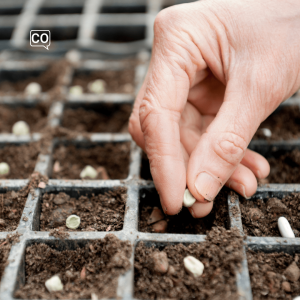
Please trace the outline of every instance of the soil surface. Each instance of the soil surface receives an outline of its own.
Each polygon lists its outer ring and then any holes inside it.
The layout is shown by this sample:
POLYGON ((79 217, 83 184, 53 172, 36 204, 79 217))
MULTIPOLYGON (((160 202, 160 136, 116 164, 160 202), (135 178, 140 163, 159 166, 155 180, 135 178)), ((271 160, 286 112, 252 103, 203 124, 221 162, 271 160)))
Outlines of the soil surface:
POLYGON ((23 194, 18 192, 19 191, 8 191, 8 192, 1 194, 0 195, 0 231, 12 231, 16 229, 19 223, 27 197, 27 195, 24 196, 23 194))
POLYGON ((214 227, 217 226, 229 228, 228 223, 229 218, 228 211, 227 197, 229 190, 225 188, 223 188, 215 200, 213 208, 209 215, 200 219, 194 219, 187 208, 183 207, 181 212, 177 215, 173 216, 164 215, 157 192, 154 189, 153 192, 147 191, 142 191, 140 196, 139 213, 140 211, 139 220, 139 230, 143 232, 157 232, 156 227, 157 222, 149 225, 150 216, 154 207, 159 208, 163 216, 157 220, 162 223, 162 227, 164 226, 163 222, 165 222, 165 229, 162 233, 198 234, 205 234, 214 227))
POLYGON ((236 286, 236 272, 240 267, 243 256, 242 247, 243 241, 236 228, 230 231, 223 228, 215 227, 208 234, 205 242, 187 245, 179 244, 167 244, 167 246, 158 248, 154 246, 140 242, 137 247, 135 253, 135 272, 134 276, 135 282, 135 297, 139 299, 183 299, 187 300, 194 299, 228 299, 232 300, 239 299, 236 286), (183 260, 188 254, 201 261, 204 265, 204 271, 202 275, 196 278, 186 272, 184 267, 183 260), (166 266, 167 273, 157 272, 157 265, 154 259, 155 255, 162 252, 167 256, 166 266))
POLYGON ((1 82, 0 83, 0 95, 14 95, 18 94, 23 93, 27 85, 32 82, 35 82, 40 84, 42 88, 42 92, 48 92, 54 87, 57 82, 58 84, 59 75, 62 74, 62 70, 64 66, 62 62, 57 62, 50 64, 49 68, 41 73, 39 72, 33 71, 27 75, 27 72, 21 75, 16 73, 6 74, 2 75, 9 79, 1 82))
POLYGON ((91 295, 94 294, 100 299, 105 298, 115 298, 119 276, 129 269, 130 265, 129 259, 132 252, 132 247, 129 241, 121 241, 111 234, 108 234, 105 238, 91 242, 86 245, 75 250, 67 250, 59 251, 43 243, 35 244, 26 249, 25 265, 26 283, 15 293, 15 297, 25 299, 91 299, 91 295), (45 281, 57 274, 63 283, 64 287, 63 291, 49 293, 45 286, 45 281))
MULTIPOLYGON (((59 162, 60 168, 58 172, 52 172, 52 178, 59 179, 80 179, 80 173, 86 165, 90 165, 96 169, 103 166, 105 168, 110 179, 124 179, 128 176, 129 168, 130 142, 126 143, 105 143, 104 146, 100 145, 95 145, 90 148, 76 148, 76 146, 72 145, 65 146, 61 145, 56 148, 54 154, 54 161, 59 162)), ((102 179, 99 174, 98 179, 102 179)))
POLYGON ((300 137, 300 113, 299 106, 287 106, 281 108, 280 111, 276 112, 269 117, 263 122, 261 124, 258 130, 254 136, 254 139, 277 140, 284 140, 295 139, 300 137), (262 128, 266 128, 270 129, 272 133, 272 137, 266 137, 260 129, 262 128))
POLYGON ((15 123, 19 121, 24 121, 28 124, 30 128, 30 132, 38 132, 46 126, 47 122, 48 106, 44 104, 39 104, 35 107, 30 108, 21 106, 13 107, 4 105, 0 105, 0 131, 3 133, 12 133, 12 128, 15 123))
POLYGON ((249 249, 247 252, 248 264, 251 282, 253 296, 253 300, 267 299, 271 300, 280 299, 292 300, 296 296, 300 295, 300 285, 299 280, 293 281, 297 278, 293 278, 299 266, 299 256, 297 253, 294 257, 288 254, 282 252, 280 253, 271 253, 255 252, 249 249), (292 263, 293 265, 294 272, 284 272, 292 263))
POLYGON ((292 152, 287 152, 279 156, 267 158, 271 168, 270 174, 266 179, 268 183, 300 183, 300 174, 299 170, 300 166, 300 150, 295 148, 292 152))
POLYGON ((39 152, 39 147, 38 143, 29 143, 31 144, 13 145, 11 144, 4 147, 5 148, 0 148, 0 162, 6 162, 10 167, 10 173, 7 175, 2 175, 0 178, 3 179, 27 179, 31 174, 34 170, 39 152))
POLYGON ((300 237, 300 213, 299 209, 300 197, 300 193, 292 193, 280 199, 278 198, 273 198, 249 200, 243 199, 240 202, 240 207, 242 215, 242 220, 244 232, 246 235, 255 236, 274 236, 281 237, 277 223, 280 216, 286 217, 290 224, 294 232, 296 237, 300 237))
POLYGON ((114 71, 110 70, 106 71, 96 71, 92 72, 76 71, 71 86, 78 85, 82 86, 84 90, 84 93, 89 93, 87 89, 88 84, 93 81, 99 79, 103 79, 106 83, 106 93, 134 93, 134 79, 135 71, 133 67, 129 69, 114 71))
POLYGON ((73 231, 66 227, 66 220, 69 215, 74 214, 81 218, 80 226, 75 230, 78 231, 84 230, 85 231, 112 231, 121 230, 123 227, 125 207, 127 196, 127 191, 125 187, 121 187, 111 190, 103 194, 100 194, 88 196, 81 196, 77 199, 70 196, 62 192, 58 194, 44 194, 42 200, 42 210, 40 218, 40 231, 48 231, 54 228, 63 227, 64 230, 73 231))
POLYGON ((128 132, 128 121, 131 111, 131 105, 123 105, 119 107, 115 107, 110 105, 109 107, 103 107, 98 111, 81 108, 75 109, 70 108, 65 110, 63 119, 62 124, 63 127, 80 132, 109 132, 113 133, 118 132, 128 132))

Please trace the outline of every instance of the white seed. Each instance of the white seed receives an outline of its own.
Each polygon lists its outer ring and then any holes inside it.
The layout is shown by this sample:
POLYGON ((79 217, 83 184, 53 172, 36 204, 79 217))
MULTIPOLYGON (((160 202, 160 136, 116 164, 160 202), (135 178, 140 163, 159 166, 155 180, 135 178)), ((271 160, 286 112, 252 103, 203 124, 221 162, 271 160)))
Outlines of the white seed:
POLYGON ((63 290, 63 285, 59 277, 60 276, 55 275, 46 281, 45 284, 46 287, 50 293, 53 292, 59 291, 63 290))
POLYGON ((89 178, 94 179, 96 178, 98 174, 97 171, 91 166, 89 165, 87 166, 81 171, 80 176, 82 179, 89 178))
POLYGON ((70 94, 74 96, 79 96, 83 94, 83 89, 80 85, 76 85, 71 87, 70 86, 69 93, 70 94))
POLYGON ((77 229, 79 227, 80 223, 80 217, 76 215, 70 215, 66 220, 66 226, 70 229, 77 229))
POLYGON ((5 162, 1 162, 0 165, 0 175, 5 175, 9 174, 10 170, 10 169, 9 165, 5 162))
POLYGON ((187 207, 191 207, 196 201, 196 200, 187 188, 184 193, 183 204, 183 206, 187 207))
POLYGON ((71 50, 66 53, 66 57, 67 61, 68 61, 73 64, 75 64, 79 62, 81 58, 81 53, 78 51, 74 49, 71 50))
POLYGON ((28 84, 25 89, 25 94, 30 95, 37 95, 41 93, 42 92, 42 88, 41 85, 35 82, 32 82, 28 84))
POLYGON ((92 93, 99 94, 105 93, 106 87, 106 82, 103 80, 99 79, 89 83, 87 89, 88 87, 88 91, 92 93))
POLYGON ((280 217, 278 220, 278 227, 280 232, 282 236, 282 237, 289 238, 295 238, 294 232, 293 231, 288 221, 285 217, 280 217))
POLYGON ((184 258, 183 263, 184 261, 184 266, 187 272, 195 277, 198 277, 202 275, 204 270, 204 266, 203 263, 194 257, 192 256, 188 256, 184 258))
POLYGON ((262 128, 259 130, 261 130, 263 134, 267 137, 271 137, 272 135, 272 133, 270 129, 266 128, 262 128))
POLYGON ((295 297, 297 298, 293 298, 293 300, 300 300, 300 296, 295 297))
POLYGON ((17 122, 13 125, 12 130, 13 134, 18 135, 25 135, 30 133, 30 128, 28 124, 26 122, 22 121, 19 121, 17 122))

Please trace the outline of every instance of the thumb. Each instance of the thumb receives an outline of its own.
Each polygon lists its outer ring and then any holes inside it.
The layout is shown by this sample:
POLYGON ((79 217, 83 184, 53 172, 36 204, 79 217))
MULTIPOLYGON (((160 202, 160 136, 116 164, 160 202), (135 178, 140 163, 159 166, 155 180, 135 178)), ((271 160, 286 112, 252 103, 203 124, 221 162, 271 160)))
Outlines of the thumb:
POLYGON ((227 84, 224 101, 216 117, 201 137, 190 157, 187 172, 187 184, 189 189, 196 199, 201 202, 212 201, 216 197, 220 190, 233 173, 243 158, 248 145, 263 118, 264 109, 256 109, 263 103, 258 99, 251 95, 250 88, 246 89, 241 82, 230 80, 227 84))

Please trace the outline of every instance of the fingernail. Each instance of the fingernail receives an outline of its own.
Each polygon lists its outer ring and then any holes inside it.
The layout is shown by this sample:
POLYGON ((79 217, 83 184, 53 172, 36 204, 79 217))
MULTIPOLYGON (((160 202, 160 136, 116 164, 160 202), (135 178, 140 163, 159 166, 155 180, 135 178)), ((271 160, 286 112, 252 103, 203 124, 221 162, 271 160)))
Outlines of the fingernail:
POLYGON ((222 186, 221 182, 217 180, 207 173, 205 172, 201 172, 197 177, 195 183, 195 187, 199 194, 203 196, 206 200, 211 201, 216 197, 222 187, 222 186))
POLYGON ((189 210, 191 214, 193 217, 194 219, 195 217, 194 212, 192 208, 189 208, 189 210))
POLYGON ((235 181, 232 181, 228 184, 229 188, 230 188, 236 191, 244 197, 244 198, 249 199, 251 198, 249 197, 247 197, 245 191, 245 186, 242 184, 235 181))

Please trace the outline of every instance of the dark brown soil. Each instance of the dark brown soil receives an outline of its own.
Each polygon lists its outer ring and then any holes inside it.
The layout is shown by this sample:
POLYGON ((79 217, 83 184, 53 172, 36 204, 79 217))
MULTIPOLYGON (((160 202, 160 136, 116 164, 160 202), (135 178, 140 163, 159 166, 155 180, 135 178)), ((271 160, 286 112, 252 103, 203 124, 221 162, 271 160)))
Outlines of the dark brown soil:
POLYGON ((253 300, 266 299, 272 300, 277 299, 282 299, 291 300, 300 294, 300 286, 299 281, 294 282, 287 279, 284 272, 288 266, 294 262, 299 266, 299 256, 297 253, 294 257, 288 254, 282 252, 280 253, 271 253, 255 252, 249 249, 247 252, 248 264, 251 282, 253 296, 253 300), (289 293, 283 289, 284 285, 291 288, 289 293))
POLYGON ((113 133, 118 132, 128 132, 128 121, 131 111, 131 105, 123 105, 119 107, 114 110, 112 106, 108 107, 103 107, 102 110, 96 111, 82 108, 74 109, 70 109, 65 110, 63 119, 62 126, 79 132, 109 132, 113 133))
POLYGON ((56 148, 54 154, 54 161, 58 161, 60 164, 60 172, 52 172, 52 178, 59 179, 80 179, 80 173, 86 165, 90 165, 96 169, 99 167, 105 167, 110 179, 124 179, 128 176, 129 166, 130 143, 105 143, 104 146, 100 145, 95 145, 90 148, 76 148, 76 146, 72 145, 65 146, 61 145, 56 148))
MULTIPOLYGON (((228 213, 227 197, 228 193, 228 189, 223 188, 217 197, 214 202, 214 206, 210 214, 204 218, 198 219, 193 218, 187 208, 183 207, 182 211, 178 215, 172 216, 165 216, 164 220, 167 222, 167 226, 166 233, 195 234, 205 234, 214 227, 217 226, 228 228, 228 222, 229 218, 228 213)), ((162 210, 157 192, 155 190, 149 191, 143 190, 145 191, 141 191, 140 197, 139 212, 140 212, 139 219, 139 230, 143 232, 154 232, 153 225, 148 225, 147 223, 152 212, 154 207, 158 207, 162 210)))
POLYGON ((284 153, 278 157, 273 157, 267 158, 271 168, 270 174, 267 178, 268 183, 300 183, 300 174, 299 170, 300 166, 300 149, 294 149, 293 151, 284 153))
POLYGON ((30 128, 30 132, 38 132, 45 127, 47 122, 48 108, 45 104, 40 104, 35 107, 29 108, 20 106, 16 107, 12 107, 3 105, 0 105, 0 131, 4 133, 12 133, 12 128, 15 123, 19 121, 24 121, 28 124, 30 128))
POLYGON ((27 85, 32 82, 36 82, 40 84, 42 88, 42 92, 47 92, 51 90, 59 80, 59 75, 63 73, 62 71, 65 66, 60 62, 56 61, 58 62, 52 63, 48 69, 41 73, 33 71, 32 74, 27 77, 24 73, 23 78, 19 78, 14 75, 8 75, 10 74, 2 75, 9 79, 0 83, 0 95, 14 95, 18 94, 23 93, 27 85))
POLYGON ((99 79, 103 79, 106 83, 106 93, 134 93, 134 76, 135 72, 134 68, 127 69, 118 71, 106 71, 84 72, 85 71, 76 72, 71 85, 79 85, 83 87, 85 93, 88 93, 87 87, 89 82, 99 79), (128 84, 132 85, 131 90, 128 85, 128 84))
POLYGON ((243 228, 246 235, 255 236, 274 236, 281 237, 277 224, 279 216, 283 216, 287 218, 294 232, 296 237, 300 237, 300 193, 292 193, 280 199, 273 198, 249 200, 243 199, 240 202, 240 207, 242 215, 243 228))
POLYGON ((17 191, 9 191, 3 194, 0 194, 0 231, 12 231, 16 229, 19 223, 27 197, 23 195, 17 191))
POLYGON ((194 299, 218 299, 229 300, 239 299, 236 286, 236 272, 240 267, 243 258, 242 249, 243 242, 236 228, 230 231, 223 228, 214 227, 208 234, 205 242, 191 244, 186 246, 182 244, 167 244, 167 246, 158 248, 149 244, 139 243, 135 252, 135 297, 139 299, 183 299, 187 300, 194 299), (205 266, 203 274, 200 277, 196 278, 186 272, 183 264, 183 260, 188 254, 200 260, 205 266), (162 251, 167 254, 169 266, 167 273, 163 274, 154 271, 153 253, 162 251))
POLYGON ((36 162, 39 152, 39 148, 38 143, 29 143, 31 144, 13 145, 8 145, 3 148, 0 148, 0 162, 6 162, 10 167, 10 173, 5 176, 1 176, 1 179, 27 179, 34 170, 36 162))
POLYGON ((142 179, 149 180, 153 180, 150 169, 149 158, 148 160, 147 156, 145 152, 142 153, 141 168, 140 176, 142 179))
POLYGON ((125 203, 127 198, 127 191, 125 187, 121 187, 111 190, 102 194, 87 196, 81 196, 77 199, 70 196, 64 193, 54 194, 44 194, 42 200, 42 210, 40 220, 40 231, 48 231, 54 228, 63 227, 64 230, 71 231, 65 226, 66 219, 69 215, 74 214, 80 217, 81 221, 80 225, 76 231, 90 231, 94 230, 99 231, 114 231, 121 230, 123 227, 125 207, 125 203))
POLYGON ((98 295, 98 299, 107 298, 115 298, 119 276, 129 269, 130 265, 129 259, 132 252, 132 247, 129 241, 121 241, 111 234, 108 234, 105 238, 91 242, 86 245, 75 250, 68 250, 58 251, 47 245, 41 243, 32 245, 26 249, 25 265, 26 283, 15 293, 15 297, 25 299, 90 299, 92 294, 98 295), (57 274, 62 281, 64 287, 64 291, 49 293, 45 286, 45 281, 57 274))
POLYGON ((280 111, 276 112, 269 117, 261 124, 259 128, 267 128, 271 130, 272 136, 267 138, 259 129, 254 136, 254 139, 277 140, 284 140, 295 139, 300 137, 300 113, 299 106, 287 106, 281 108, 280 111))

